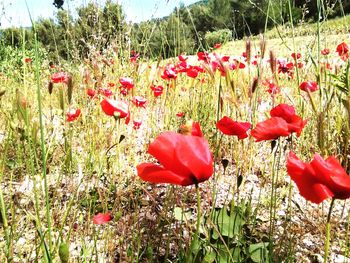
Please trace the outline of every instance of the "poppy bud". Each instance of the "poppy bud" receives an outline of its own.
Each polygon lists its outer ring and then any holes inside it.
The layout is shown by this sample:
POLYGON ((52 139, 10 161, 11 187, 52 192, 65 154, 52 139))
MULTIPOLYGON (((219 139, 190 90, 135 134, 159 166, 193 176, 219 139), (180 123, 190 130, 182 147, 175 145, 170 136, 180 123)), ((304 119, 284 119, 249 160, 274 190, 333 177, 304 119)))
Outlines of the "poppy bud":
POLYGON ((69 248, 67 244, 65 243, 61 243, 59 247, 59 256, 62 263, 68 263, 69 261, 69 248))
POLYGON ((276 72, 276 60, 274 52, 271 50, 270 53, 270 65, 272 73, 275 74, 276 72))
POLYGON ((51 95, 53 90, 53 82, 50 81, 48 87, 49 94, 51 95))

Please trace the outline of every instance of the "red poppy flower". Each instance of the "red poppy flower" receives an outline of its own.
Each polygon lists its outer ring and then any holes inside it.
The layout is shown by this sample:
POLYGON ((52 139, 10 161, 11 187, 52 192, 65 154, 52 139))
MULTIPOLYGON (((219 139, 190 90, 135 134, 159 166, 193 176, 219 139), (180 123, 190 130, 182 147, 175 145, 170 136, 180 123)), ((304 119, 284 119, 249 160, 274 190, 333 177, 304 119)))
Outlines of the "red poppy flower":
POLYGON ((142 123, 142 121, 137 120, 133 120, 133 129, 137 130, 138 129, 139 129, 142 123))
POLYGON ((276 84, 272 83, 268 85, 270 86, 269 87, 266 91, 272 95, 272 96, 276 96, 275 95, 280 93, 281 91, 280 89, 276 84))
POLYGON ((202 134, 201 128, 199 122, 193 122, 192 125, 191 135, 194 136, 203 137, 203 132, 202 134))
POLYGON ((144 97, 140 96, 135 96, 132 101, 134 105, 138 107, 142 107, 145 108, 145 105, 147 101, 144 97))
POLYGON ((151 89, 153 91, 154 97, 158 97, 162 95, 163 91, 164 87, 163 89, 163 86, 157 85, 159 86, 153 86, 152 84, 151 89))
POLYGON ((221 74, 221 76, 224 76, 222 77, 226 76, 226 70, 222 63, 223 62, 217 61, 212 61, 211 63, 212 71, 215 72, 217 70, 219 70, 221 74))
POLYGON ((292 53, 291 56, 294 60, 296 60, 300 58, 301 58, 301 54, 299 53, 292 53))
POLYGON ((69 78, 68 74, 64 72, 60 72, 52 74, 51 79, 52 82, 55 83, 67 83, 69 78))
POLYGON ((184 135, 172 132, 165 132, 158 136, 150 145, 147 152, 157 159, 161 165, 159 165, 152 163, 143 163, 137 166, 137 171, 138 175, 142 180, 154 183, 167 183, 184 186, 201 183, 202 182, 209 179, 213 173, 213 161, 211 151, 210 153, 208 142, 202 137, 184 135))
POLYGON ((336 51, 341 58, 341 59, 345 61, 346 60, 348 59, 349 55, 349 46, 344 42, 341 43, 337 46, 336 51))
POLYGON ((180 118, 181 118, 185 116, 185 113, 183 112, 179 112, 175 115, 180 118))
POLYGON ((174 66, 173 65, 169 65, 163 72, 163 75, 162 73, 161 78, 166 80, 175 79, 177 78, 177 72, 174 66))
POLYGON ((295 109, 294 107, 287 104, 280 104, 278 105, 272 109, 271 109, 270 113, 271 117, 280 117, 284 119, 287 123, 292 122, 293 118, 296 114, 295 109))
POLYGON ((136 64, 137 59, 139 58, 139 54, 137 53, 133 50, 131 52, 130 61, 132 64, 136 64))
POLYGON ((328 198, 346 199, 350 197, 350 178, 335 157, 331 156, 325 160, 319 155, 315 153, 313 160, 309 163, 304 163, 292 152, 290 152, 287 159, 287 171, 297 186, 301 195, 306 199, 314 203, 320 203, 328 198))
POLYGON ((198 70, 192 67, 190 67, 187 71, 187 76, 192 78, 196 78, 197 77, 199 73, 198 70))
POLYGON ((194 66, 192 67, 198 71, 198 72, 203 73, 205 72, 205 69, 201 66, 194 66))
POLYGON ((321 54, 324 55, 328 55, 330 53, 330 49, 326 48, 322 50, 321 49, 321 54))
POLYGON ((230 56, 229 56, 225 55, 227 56, 222 56, 221 59, 222 62, 228 62, 230 58, 230 56))
POLYGON ((318 90, 318 86, 316 82, 310 81, 305 81, 307 82, 302 82, 299 87, 302 90, 306 92, 309 91, 309 92, 313 92, 317 90, 318 90))
POLYGON ((202 134, 201 128, 199 122, 195 122, 191 120, 180 126, 179 133, 186 135, 190 135, 194 136, 203 137, 203 132, 202 134))
POLYGON ((115 83, 111 82, 110 82, 107 84, 109 88, 111 88, 115 86, 115 83))
POLYGON ((264 121, 258 123, 255 128, 251 131, 251 135, 255 138, 257 142, 265 140, 272 140, 276 139, 281 136, 289 136, 290 134, 289 128, 287 123, 283 118, 277 117, 271 117, 271 118, 264 121))
POLYGON ((299 137, 301 133, 302 129, 303 129, 307 122, 307 120, 303 120, 300 116, 296 115, 294 107, 286 104, 279 104, 270 111, 270 112, 271 117, 280 117, 284 119, 287 123, 288 125, 288 129, 290 133, 296 132, 297 136, 299 137))
POLYGON ((112 220, 112 216, 108 213, 100 213, 96 214, 93 218, 93 223, 96 224, 103 224, 108 222, 112 220))
POLYGON ((119 81, 123 88, 124 88, 129 90, 133 88, 134 86, 133 80, 131 78, 123 77, 119 79, 119 81))
POLYGON ((92 89, 87 89, 87 91, 86 91, 88 96, 91 98, 95 97, 96 95, 96 90, 92 89))
POLYGON ((71 122, 75 120, 80 116, 81 110, 79 109, 70 109, 66 114, 67 119, 66 120, 67 122, 71 122))
POLYGON ((203 62, 208 63, 210 62, 210 58, 208 53, 206 52, 199 52, 197 53, 198 61, 205 61, 203 62))
POLYGON ((176 72, 178 73, 182 73, 187 72, 187 71, 189 68, 186 61, 182 61, 179 63, 177 63, 176 68, 176 72))
POLYGON ((183 62, 184 62, 189 58, 187 56, 183 55, 180 54, 178 57, 179 60, 183 62))
POLYGON ((212 47, 215 49, 219 49, 221 46, 221 44, 219 43, 216 44, 212 47))
POLYGON ((238 68, 240 69, 244 69, 246 65, 243 63, 237 60, 235 60, 235 63, 231 64, 230 65, 230 69, 234 70, 238 68))
POLYGON ((282 61, 278 60, 278 73, 284 73, 289 75, 289 77, 293 77, 293 70, 292 72, 294 65, 292 62, 287 63, 284 61, 282 61))
POLYGON ((113 96, 113 92, 109 89, 107 88, 99 88, 98 91, 98 93, 104 95, 104 96, 109 97, 113 96))
POLYGON ((25 63, 31 63, 32 61, 32 59, 27 57, 26 59, 25 57, 25 63))
POLYGON ((228 135, 234 135, 238 137, 238 139, 243 139, 248 137, 247 131, 251 128, 251 124, 247 122, 240 122, 234 121, 230 118, 226 116, 223 117, 223 118, 219 120, 216 124, 216 126, 223 134, 228 135))
POLYGON ((111 116, 115 116, 120 118, 124 118, 128 116, 129 114, 129 107, 127 103, 123 101, 118 100, 114 100, 106 98, 100 102, 102 109, 107 115, 111 116))

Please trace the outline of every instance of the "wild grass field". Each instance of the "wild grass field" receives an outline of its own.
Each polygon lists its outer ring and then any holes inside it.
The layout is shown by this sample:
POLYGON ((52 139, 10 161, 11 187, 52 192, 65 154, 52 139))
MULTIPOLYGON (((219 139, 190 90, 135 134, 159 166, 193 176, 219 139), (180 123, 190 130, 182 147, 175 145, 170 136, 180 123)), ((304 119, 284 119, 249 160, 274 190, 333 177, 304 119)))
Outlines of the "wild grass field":
POLYGON ((350 109, 349 15, 340 19, 306 27, 277 28, 255 37, 216 45, 206 50, 165 59, 151 60, 126 47, 112 46, 90 53, 86 59, 53 63, 35 45, 33 50, 26 50, 25 40, 16 54, 8 52, 0 77, 0 262, 290 262, 350 262, 350 213, 349 209, 350 185, 349 169, 350 109))

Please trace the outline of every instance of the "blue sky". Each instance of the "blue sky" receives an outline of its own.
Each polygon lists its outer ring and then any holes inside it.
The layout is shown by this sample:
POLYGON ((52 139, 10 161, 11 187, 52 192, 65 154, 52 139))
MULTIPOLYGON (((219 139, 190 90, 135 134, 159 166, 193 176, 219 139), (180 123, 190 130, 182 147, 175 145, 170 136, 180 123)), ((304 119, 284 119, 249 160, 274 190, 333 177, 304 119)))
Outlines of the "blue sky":
MULTIPOLYGON (((186 5, 188 5, 198 1, 199 0, 123 0, 113 0, 113 2, 121 3, 124 8, 128 21, 138 22, 144 20, 146 20, 152 17, 162 17, 167 15, 177 6, 182 2, 186 5)), ((0 12, 1 28, 6 28, 12 26, 31 26, 30 20, 26 6, 25 0, 2 0, 0 3, 0 10, 5 10, 4 13, 0 12)), ((54 0, 26 0, 31 14, 35 21, 38 17, 54 17, 57 10, 52 4, 54 0)), ((85 5, 91 1, 99 3, 103 3, 103 0, 65 0, 64 8, 66 9, 75 10, 78 6, 85 5)))

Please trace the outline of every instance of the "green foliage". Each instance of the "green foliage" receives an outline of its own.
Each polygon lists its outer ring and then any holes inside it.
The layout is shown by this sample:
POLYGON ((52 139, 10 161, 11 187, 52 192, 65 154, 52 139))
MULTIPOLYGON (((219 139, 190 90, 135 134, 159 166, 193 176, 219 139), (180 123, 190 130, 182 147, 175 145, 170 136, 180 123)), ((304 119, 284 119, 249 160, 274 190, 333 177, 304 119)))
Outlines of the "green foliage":
POLYGON ((205 218, 205 226, 204 230, 205 234, 205 238, 199 240, 195 239, 192 243, 190 249, 191 250, 190 257, 188 262, 206 262, 210 263, 214 262, 218 263, 231 262, 250 262, 261 263, 270 262, 269 251, 269 244, 265 242, 259 241, 260 237, 254 236, 252 222, 254 221, 251 212, 251 208, 249 203, 242 203, 237 206, 232 202, 230 206, 225 206, 221 208, 216 208, 211 215, 205 218))
POLYGON ((216 44, 219 43, 225 43, 232 40, 232 33, 230 30, 226 29, 222 29, 217 31, 211 32, 207 32, 205 35, 205 42, 208 47, 212 47, 216 44))
MULTIPOLYGON (((177 8, 167 17, 152 20, 132 25, 126 24, 125 15, 121 5, 108 0, 102 5, 91 1, 86 5, 77 8, 74 20, 69 12, 62 9, 57 10, 56 19, 40 19, 35 22, 35 28, 40 45, 47 50, 52 60, 86 58, 92 53, 96 54, 109 47, 123 47, 124 51, 119 48, 120 52, 135 50, 142 55, 156 59, 172 57, 182 53, 191 53, 219 42, 221 43, 227 41, 257 34, 265 31, 265 26, 269 28, 276 27, 275 32, 271 35, 279 37, 283 36, 285 28, 289 27, 290 23, 304 23, 306 19, 314 19, 316 12, 316 1, 295 0, 283 1, 253 0, 249 1, 227 0, 212 0, 200 1, 189 6, 181 5, 177 8)), ((10 28, 1 31, 1 39, 5 45, 10 45, 14 47, 20 47, 24 41, 27 49, 33 48, 34 38, 34 29, 27 29, 10 28)), ((350 11, 350 4, 344 0, 339 0, 332 4, 323 0, 322 17, 327 18, 345 14, 350 11)), ((309 28, 301 32, 295 32, 295 35, 309 34, 309 28)), ((345 25, 345 31, 350 30, 345 25)), ((346 24, 345 19, 342 24, 346 24)))
MULTIPOLYGON (((34 50, 27 50, 23 54, 23 50, 18 47, 7 46, 1 45, 0 48, 0 72, 5 73, 7 76, 17 80, 22 78, 22 72, 24 67, 31 67, 31 63, 25 63, 25 58, 29 58, 34 59, 34 50)), ((39 64, 47 57, 47 53, 45 49, 41 48, 40 47, 38 56, 39 58, 39 64)))
POLYGON ((157 58, 160 57, 164 58, 177 56, 182 53, 193 53, 194 41, 189 27, 175 14, 164 20, 156 20, 135 24, 133 28, 132 41, 132 49, 136 50, 145 57, 157 58))

